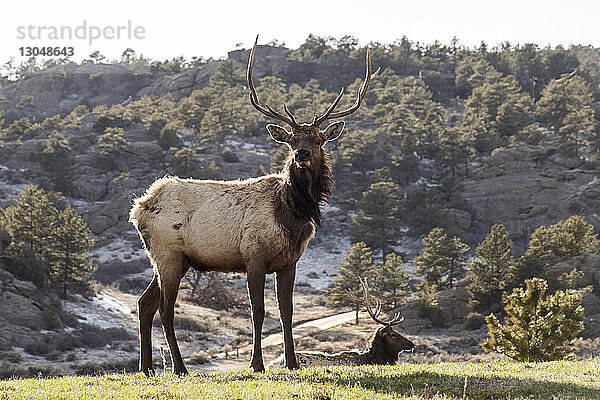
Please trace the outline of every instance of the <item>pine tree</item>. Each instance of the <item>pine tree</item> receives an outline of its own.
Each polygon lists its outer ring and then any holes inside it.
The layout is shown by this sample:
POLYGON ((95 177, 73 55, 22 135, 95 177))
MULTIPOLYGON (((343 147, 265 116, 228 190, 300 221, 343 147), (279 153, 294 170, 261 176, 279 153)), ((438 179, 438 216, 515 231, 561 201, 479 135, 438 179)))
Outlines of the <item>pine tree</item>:
POLYGON ((473 141, 474 135, 471 135, 469 131, 460 127, 456 127, 439 132, 441 133, 438 138, 439 150, 436 157, 443 162, 446 166, 450 167, 452 176, 456 178, 459 165, 464 165, 465 173, 468 177, 468 161, 474 152, 473 141))
POLYGON ((171 151, 174 152, 171 164, 171 167, 174 174, 181 177, 197 177, 202 176, 202 169, 201 167, 202 159, 196 151, 190 148, 183 148, 181 149, 171 148, 171 151))
POLYGON ((91 232, 81 217, 75 211, 71 206, 67 206, 64 210, 60 211, 52 235, 52 250, 48 258, 48 263, 51 281, 60 288, 65 296, 68 288, 81 288, 88 289, 91 274, 96 270, 91 252, 94 246, 91 232))
POLYGON ((128 142, 123 136, 124 134, 124 129, 119 127, 115 128, 106 128, 104 134, 98 138, 98 147, 101 154, 106 155, 113 155, 117 154, 121 151, 127 146, 128 142))
POLYGON ((400 256, 394 253, 391 253, 386 256, 384 263, 377 266, 373 279, 373 288, 381 302, 383 308, 394 309, 406 303, 406 298, 411 292, 409 285, 409 277, 403 264, 400 256))
POLYGON ((352 290, 355 293, 359 293, 361 289, 360 279, 370 279, 374 275, 375 267, 372 257, 372 252, 363 241, 353 244, 346 254, 345 260, 338 269, 338 277, 333 281, 332 285, 328 290, 328 295, 327 303, 329 307, 338 309, 350 306, 356 311, 356 324, 358 324, 358 313, 361 307, 361 303, 356 302, 348 295, 348 290, 352 290))
POLYGON ((195 90, 189 96, 182 99, 181 100, 177 109, 177 118, 188 128, 193 128, 198 131, 203 118, 212 100, 212 93, 205 89, 201 90, 195 90))
POLYGON ((124 129, 120 127, 109 127, 105 129, 104 134, 98 137, 98 150, 99 148, 98 160, 103 168, 110 169, 116 169, 116 159, 129 143, 124 137, 124 129))
POLYGON ((511 255, 513 244, 504 226, 500 224, 497 224, 492 227, 490 232, 483 241, 476 249, 476 253, 477 257, 470 264, 468 275, 470 283, 467 288, 471 296, 471 301, 474 308, 480 310, 487 310, 501 304, 502 294, 506 287, 511 283, 515 260, 511 255))
POLYGON ((498 352, 518 361, 527 361, 532 362, 557 360, 572 356, 575 347, 573 342, 575 338, 584 328, 584 310, 581 304, 583 296, 587 293, 588 289, 580 290, 569 289, 565 291, 558 291, 553 294, 546 296, 548 285, 545 280, 537 278, 525 281, 526 288, 515 288, 512 293, 507 299, 505 310, 509 318, 503 326, 494 314, 490 314, 486 319, 490 337, 481 344, 486 352, 498 352))
POLYGON ((211 85, 215 85, 219 83, 224 83, 230 86, 242 85, 246 85, 246 80, 245 71, 240 63, 233 59, 229 59, 223 61, 219 63, 214 74, 210 77, 210 81, 211 85))
POLYGON ((443 107, 438 103, 432 100, 433 95, 423 80, 413 77, 403 79, 390 69, 386 69, 377 80, 382 86, 373 90, 373 94, 377 97, 377 101, 371 112, 379 131, 398 139, 406 153, 416 153, 420 159, 427 155, 433 155, 437 150, 437 139, 439 132, 443 130, 445 123, 445 115, 443 107))
POLYGON ((414 263, 419 267, 414 271, 417 276, 423 276, 426 284, 430 286, 435 286, 441 289, 445 289, 453 286, 455 282, 465 276, 465 268, 466 264, 465 255, 469 250, 469 246, 465 244, 457 237, 449 237, 442 228, 433 228, 424 240, 424 246, 420 255, 414 258, 414 263))
POLYGON ((76 214, 72 207, 65 205, 65 198, 55 193, 48 193, 34 185, 26 187, 12 206, 4 209, 0 223, 13 239, 7 249, 8 256, 13 260, 16 274, 22 278, 31 280, 39 286, 45 286, 49 281, 64 290, 70 287, 86 287, 91 273, 95 270, 90 251, 93 246, 91 233, 80 216, 76 214))
POLYGON ((534 277, 546 277, 547 265, 541 258, 545 255, 551 255, 558 262, 565 261, 572 257, 586 253, 600 254, 600 241, 591 224, 587 223, 583 217, 576 215, 547 227, 543 226, 536 229, 532 234, 529 241, 528 248, 524 255, 520 257, 516 266, 516 272, 514 286, 519 285, 527 279, 534 277))
POLYGON ((177 130, 181 128, 181 124, 178 120, 174 122, 167 122, 161 130, 158 136, 157 142, 164 150, 168 150, 172 147, 181 147, 182 143, 181 139, 177 135, 177 130))
POLYGON ((352 189, 365 190, 369 184, 368 172, 376 169, 382 166, 379 162, 381 158, 378 154, 378 145, 373 134, 352 129, 348 129, 339 140, 338 146, 334 153, 334 159, 335 177, 344 177, 341 183, 348 181, 352 181, 352 189), (360 177, 354 174, 361 173, 360 177))
POLYGON ((74 178, 71 169, 72 160, 71 157, 71 148, 68 139, 58 131, 54 130, 48 137, 45 147, 41 155, 40 164, 45 167, 56 190, 67 193, 70 189, 74 178))
POLYGON ((548 227, 543 226, 535 230, 531 236, 526 254, 538 257, 545 254, 551 254, 558 258, 559 261, 564 261, 572 257, 585 253, 593 253, 600 254, 600 241, 597 234, 594 231, 594 227, 585 221, 584 217, 576 215, 562 221, 560 221, 548 227))
POLYGON ((511 75, 497 79, 492 79, 474 74, 477 84, 465 104, 464 118, 461 125, 463 130, 473 130, 475 134, 475 146, 479 152, 488 152, 499 146, 506 146, 510 141, 511 137, 517 135, 519 131, 529 123, 531 118, 531 98, 526 94, 521 92, 517 79, 511 75))
POLYGON ((351 232, 352 240, 357 241, 364 241, 370 248, 382 251, 384 256, 391 251, 391 246, 395 244, 401 234, 400 230, 401 226, 399 218, 399 214, 400 208, 403 202, 403 191, 398 185, 391 181, 387 180, 374 183, 370 187, 366 192, 363 192, 361 198, 358 203, 358 213, 353 218, 354 225, 351 232))
POLYGON ((436 285, 428 283, 425 279, 420 285, 416 294, 419 300, 419 311, 421 315, 429 319, 434 327, 443 327, 445 322, 445 315, 439 304, 438 297, 438 288, 436 285))
POLYGON ((436 185, 428 185, 424 182, 416 185, 408 194, 406 202, 406 206, 405 217, 408 223, 411 227, 411 233, 414 235, 422 235, 427 233, 434 228, 444 224, 445 220, 445 205, 440 187, 436 185))
POLYGON ((592 94, 586 81, 582 77, 572 74, 563 74, 560 78, 550 81, 542 91, 542 95, 536 106, 536 117, 538 121, 553 129, 558 136, 560 142, 564 149, 575 154, 580 147, 590 145, 589 141, 592 135, 596 121, 594 114, 592 94))
POLYGON ((18 197, 14 206, 7 207, 4 211, 2 225, 12 238, 11 242, 7 249, 8 256, 16 262, 16 275, 34 282, 39 286, 44 286, 49 278, 49 273, 46 262, 52 247, 47 244, 48 235, 52 230, 58 215, 58 211, 51 200, 43 190, 34 185, 28 185, 18 197))

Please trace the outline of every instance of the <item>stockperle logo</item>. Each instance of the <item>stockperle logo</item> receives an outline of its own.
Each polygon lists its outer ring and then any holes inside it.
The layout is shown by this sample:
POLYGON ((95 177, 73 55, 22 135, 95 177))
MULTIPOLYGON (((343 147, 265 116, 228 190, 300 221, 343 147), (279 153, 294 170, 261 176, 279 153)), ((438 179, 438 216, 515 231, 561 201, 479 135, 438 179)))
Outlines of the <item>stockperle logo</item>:
POLYGON ((102 26, 90 24, 84 19, 82 23, 76 26, 66 25, 57 26, 55 25, 22 25, 16 27, 16 38, 19 40, 86 40, 90 46, 96 41, 101 40, 143 40, 146 36, 146 31, 144 27, 140 25, 135 25, 131 20, 127 20, 127 23, 122 25, 106 25, 102 26))

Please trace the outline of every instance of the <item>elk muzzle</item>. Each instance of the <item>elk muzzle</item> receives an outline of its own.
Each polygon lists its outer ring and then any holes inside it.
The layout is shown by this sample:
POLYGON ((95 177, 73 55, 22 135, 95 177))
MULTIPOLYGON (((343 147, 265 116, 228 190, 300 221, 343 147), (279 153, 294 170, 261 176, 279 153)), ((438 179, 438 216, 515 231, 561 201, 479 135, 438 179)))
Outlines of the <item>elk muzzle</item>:
POLYGON ((294 159, 295 161, 298 166, 298 167, 305 168, 310 166, 311 162, 311 154, 309 150, 303 149, 299 149, 295 152, 294 159))

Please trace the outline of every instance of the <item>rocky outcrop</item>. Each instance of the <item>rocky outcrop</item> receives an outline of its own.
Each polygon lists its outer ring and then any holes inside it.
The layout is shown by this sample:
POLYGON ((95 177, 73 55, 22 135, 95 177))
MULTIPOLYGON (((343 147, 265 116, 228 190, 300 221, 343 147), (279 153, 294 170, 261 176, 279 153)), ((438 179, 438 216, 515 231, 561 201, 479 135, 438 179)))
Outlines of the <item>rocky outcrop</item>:
POLYGON ((78 65, 71 63, 63 66, 55 66, 33 74, 26 78, 4 86, 0 92, 6 99, 2 107, 6 110, 6 120, 9 122, 18 118, 35 116, 39 119, 50 116, 69 113, 77 106, 82 104, 92 108, 98 105, 105 104, 109 106, 122 102, 130 96, 134 95, 157 79, 161 79, 163 75, 151 73, 150 67, 132 68, 126 65, 114 64, 88 64, 78 65), (22 101, 28 99, 27 103, 22 101))
POLYGON ((128 213, 131 206, 131 195, 126 192, 113 197, 108 201, 94 203, 90 205, 82 216, 91 230, 96 235, 100 235, 109 228, 118 227, 121 232, 129 229, 128 218, 128 213))
POLYGON ((0 297, 2 301, 2 313, 0 313, 0 348, 8 348, 14 346, 24 347, 33 342, 40 337, 40 330, 46 329, 43 308, 37 295, 38 290, 33 283, 16 279, 12 274, 0 268, 0 297))
POLYGON ((1 257, 4 252, 5 248, 10 244, 11 240, 10 234, 6 231, 0 228, 0 255, 1 257))
POLYGON ((163 80, 144 88, 137 93, 138 98, 147 95, 152 95, 157 97, 170 96, 173 100, 178 101, 184 97, 188 96, 195 90, 199 90, 209 85, 209 80, 216 70, 218 65, 217 63, 211 63, 199 68, 194 68, 172 76, 165 76, 163 80))
POLYGON ((581 215, 598 230, 600 226, 600 216, 596 213, 600 206, 600 180, 598 174, 600 167, 599 163, 577 158, 564 157, 553 149, 526 146, 499 151, 481 162, 472 172, 469 178, 463 182, 464 188, 463 195, 473 215, 473 229, 479 239, 488 233, 492 225, 498 223, 503 224, 520 247, 524 247, 530 234, 539 226, 552 224, 576 214, 581 215))
MULTIPOLYGON (((193 91, 202 89, 208 86, 210 78, 216 71, 219 63, 215 62, 204 65, 200 67, 187 70, 181 73, 169 76, 165 76, 162 80, 142 89, 137 93, 137 97, 141 97, 145 95, 153 95, 158 97, 169 96, 174 100, 178 101, 184 97, 189 96, 193 91)), ((285 77, 289 63, 287 57, 290 50, 282 47, 262 46, 257 46, 257 55, 254 68, 254 77, 257 80, 266 75, 274 75, 280 77, 285 77)), ((249 49, 230 51, 227 58, 237 61, 242 65, 246 65, 249 57, 249 49)))
POLYGON ((593 292, 588 294, 583 298, 582 303, 583 308, 584 306, 585 324, 584 322, 585 328, 581 335, 586 338, 596 338, 600 336, 600 295, 596 294, 599 292, 593 292))
MULTIPOLYGON (((288 69, 289 63, 287 58, 290 50, 284 47, 276 47, 265 45, 258 45, 256 51, 255 64, 253 68, 253 72, 256 77, 260 77, 268 75, 273 75, 279 77, 285 77, 288 69)), ((241 49, 228 52, 228 58, 235 60, 244 66, 248 62, 249 58, 250 49, 241 49)))
MULTIPOLYGON (((4 118, 8 123, 23 117, 34 117, 38 120, 58 114, 64 115, 70 112, 78 105, 85 105, 92 108, 98 105, 110 106, 128 101, 129 98, 135 100, 145 95, 153 95, 159 97, 168 96, 177 101, 197 90, 208 86, 210 78, 218 67, 219 62, 211 62, 200 67, 188 69, 180 73, 168 73, 149 65, 137 64, 132 65, 118 64, 96 64, 90 63, 79 65, 72 63, 52 67, 36 72, 25 78, 6 85, 0 89, 0 106, 5 112, 4 118)), ((268 75, 282 76, 285 82, 290 62, 286 59, 290 49, 263 45, 258 47, 258 55, 255 65, 255 79, 268 75)), ((249 50, 236 50, 228 53, 228 58, 236 60, 243 65, 247 64, 249 50)))

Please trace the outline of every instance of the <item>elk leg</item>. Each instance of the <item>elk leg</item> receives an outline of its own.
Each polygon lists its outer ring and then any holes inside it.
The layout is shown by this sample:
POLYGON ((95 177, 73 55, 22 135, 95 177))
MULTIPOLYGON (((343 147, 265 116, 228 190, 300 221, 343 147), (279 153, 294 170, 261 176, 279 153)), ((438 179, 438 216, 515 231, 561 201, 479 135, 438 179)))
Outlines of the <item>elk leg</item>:
POLYGON ((265 276, 264 272, 260 271, 255 272, 248 268, 247 278, 248 290, 251 308, 253 327, 253 350, 250 365, 254 372, 263 372, 265 369, 262 354, 261 341, 262 327, 265 313, 264 306, 264 294, 265 276))
POLYGON ((173 361, 173 372, 177 375, 186 375, 188 372, 183 362, 179 347, 176 338, 174 330, 174 308, 181 277, 174 274, 175 275, 169 276, 176 279, 171 280, 161 280, 160 296, 159 311, 163 327, 164 334, 169 347, 172 363, 173 361))
POLYGON ((152 360, 152 351, 151 338, 152 322, 159 305, 160 291, 158 284, 158 277, 155 273, 152 280, 140 297, 138 301, 139 334, 140 342, 140 360, 139 367, 141 372, 147 376, 153 374, 154 370, 152 360))
POLYGON ((276 272, 276 290, 279 310, 283 333, 284 341, 285 366, 290 369, 294 369, 299 368, 295 354, 292 332, 292 326, 293 304, 292 298, 296 269, 296 264, 292 264, 288 269, 276 272))

